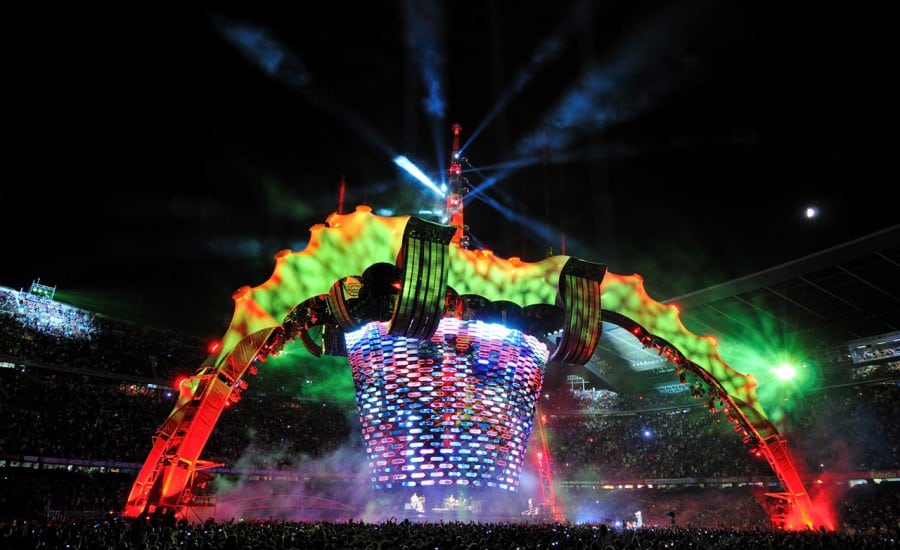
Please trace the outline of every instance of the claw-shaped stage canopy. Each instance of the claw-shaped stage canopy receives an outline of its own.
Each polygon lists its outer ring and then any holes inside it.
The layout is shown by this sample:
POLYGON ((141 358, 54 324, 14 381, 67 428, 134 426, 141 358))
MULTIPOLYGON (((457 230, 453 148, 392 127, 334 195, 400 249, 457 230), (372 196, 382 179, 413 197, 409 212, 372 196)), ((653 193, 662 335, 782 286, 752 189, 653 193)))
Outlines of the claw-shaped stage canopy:
POLYGON ((283 250, 275 255, 275 270, 266 282, 234 292, 235 312, 218 350, 206 360, 194 377, 182 384, 180 401, 154 438, 154 446, 131 491, 125 512, 129 516, 169 508, 184 517, 197 504, 189 491, 194 473, 210 465, 198 458, 222 409, 245 386, 244 375, 296 338, 314 355, 347 356, 352 373, 374 489, 459 485, 516 490, 545 369, 557 364, 586 364, 595 352, 605 322, 621 326, 674 363, 680 379, 687 372, 700 381, 711 410, 721 409, 750 446, 763 454, 783 483, 785 492, 777 495, 792 505, 772 520, 784 528, 833 527, 829 519, 815 510, 787 450, 786 441, 767 417, 756 398, 755 379, 730 367, 719 355, 715 340, 687 331, 676 308, 659 303, 646 294, 641 276, 611 274, 604 265, 562 255, 531 262, 495 256, 490 250, 469 250, 455 238, 458 228, 407 216, 377 216, 366 206, 358 206, 353 213, 329 215, 326 223, 312 227, 308 245, 301 251, 283 250))

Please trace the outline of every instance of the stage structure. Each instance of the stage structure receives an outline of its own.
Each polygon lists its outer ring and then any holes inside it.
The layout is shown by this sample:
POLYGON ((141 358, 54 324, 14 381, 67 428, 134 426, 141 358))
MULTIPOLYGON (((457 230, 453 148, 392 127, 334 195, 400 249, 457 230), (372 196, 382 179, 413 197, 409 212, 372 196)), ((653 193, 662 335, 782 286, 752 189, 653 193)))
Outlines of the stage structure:
MULTIPOLYGON (((715 340, 690 333, 680 321, 678 310, 649 298, 639 275, 617 275, 601 264, 559 254, 533 262, 495 256, 489 249, 470 249, 462 214, 464 183, 458 161, 459 126, 454 126, 454 148, 448 180, 451 186, 446 205, 449 225, 412 216, 377 216, 365 205, 348 214, 335 213, 313 228, 305 250, 277 252, 273 275, 259 287, 243 287, 234 293, 235 312, 218 351, 208 357, 194 375, 180 383, 177 404, 153 437, 152 449, 134 483, 123 511, 129 517, 168 512, 184 519, 209 502, 191 489, 203 471, 216 465, 199 457, 227 402, 238 400, 251 374, 289 342, 298 340, 315 356, 345 356, 352 372, 373 490, 474 487, 516 492, 546 368, 567 364, 582 365, 592 358, 605 322, 625 327, 645 346, 673 361, 680 381, 692 378, 712 412, 723 411, 752 451, 764 455, 785 489, 775 495, 784 504, 771 521, 782 529, 833 528, 829 513, 816 511, 789 454, 786 440, 769 420, 757 401, 754 378, 730 368, 718 354, 715 340)), ((555 502, 544 503, 557 516, 555 502)), ((544 462, 541 476, 551 470, 544 462)), ((553 495, 551 483, 543 495, 553 495)))

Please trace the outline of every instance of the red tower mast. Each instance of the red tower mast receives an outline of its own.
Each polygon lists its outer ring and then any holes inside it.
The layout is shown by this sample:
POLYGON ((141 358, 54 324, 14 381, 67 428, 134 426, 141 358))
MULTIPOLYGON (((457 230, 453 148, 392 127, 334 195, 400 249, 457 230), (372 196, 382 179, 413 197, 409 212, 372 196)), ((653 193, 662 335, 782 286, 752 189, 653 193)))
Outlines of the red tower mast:
POLYGON ((456 231, 450 241, 457 244, 464 248, 468 248, 468 239, 465 233, 465 229, 463 213, 463 198, 466 180, 462 175, 462 169, 459 159, 459 153, 460 145, 459 140, 461 129, 460 124, 454 124, 452 128, 453 132, 453 138, 450 167, 448 173, 449 192, 445 204, 446 214, 451 226, 456 227, 456 231))

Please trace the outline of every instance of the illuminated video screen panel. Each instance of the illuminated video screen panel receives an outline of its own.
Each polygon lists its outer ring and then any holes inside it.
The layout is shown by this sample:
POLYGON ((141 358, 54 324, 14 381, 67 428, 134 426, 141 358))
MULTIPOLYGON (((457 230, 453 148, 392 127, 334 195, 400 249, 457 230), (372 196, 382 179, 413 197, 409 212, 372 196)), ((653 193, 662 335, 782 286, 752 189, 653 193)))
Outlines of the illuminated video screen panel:
POLYGON ((497 487, 513 491, 517 489, 543 379, 543 369, 549 354, 546 346, 534 337, 498 324, 444 318, 431 339, 423 340, 388 336, 386 322, 372 322, 346 335, 348 356, 356 389, 357 403, 374 489, 455 485, 479 487, 497 487))

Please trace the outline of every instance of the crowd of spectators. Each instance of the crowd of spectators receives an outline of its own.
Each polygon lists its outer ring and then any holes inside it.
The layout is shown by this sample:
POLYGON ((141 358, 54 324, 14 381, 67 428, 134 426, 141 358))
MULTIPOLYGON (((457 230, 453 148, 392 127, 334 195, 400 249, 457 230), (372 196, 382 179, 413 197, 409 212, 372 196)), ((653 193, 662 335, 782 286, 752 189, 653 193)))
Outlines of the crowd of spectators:
MULTIPOLYGON (((148 455, 154 434, 172 410, 178 393, 170 385, 176 376, 193 373, 207 353, 198 339, 41 303, 36 306, 14 291, 0 290, 0 360, 6 361, 0 371, 0 520, 8 520, 1 536, 12 542, 45 536, 81 548, 149 548, 190 547, 209 536, 206 547, 235 543, 244 548, 271 546, 270 536, 299 545, 326 531, 334 548, 396 543, 402 525, 406 547, 448 548, 489 547, 551 548, 556 536, 585 538, 583 547, 633 547, 638 536, 644 545, 669 543, 672 536, 718 547, 740 539, 733 529, 740 528, 743 537, 771 537, 767 513, 760 505, 757 485, 716 489, 716 479, 775 480, 766 460, 753 456, 722 415, 712 414, 688 394, 635 396, 595 390, 572 390, 567 407, 548 411, 545 426, 553 469, 567 517, 594 527, 562 523, 541 526, 492 524, 493 529, 465 524, 435 526, 392 524, 373 537, 378 526, 359 522, 298 524, 257 521, 195 525, 157 526, 113 518, 123 506, 136 472, 148 455), (686 481, 669 489, 609 490, 609 485, 661 479, 686 481), (596 525, 618 525, 636 510, 643 510, 646 528, 608 529, 596 540, 596 525), (51 312, 69 321, 44 323, 33 318, 51 312), (669 511, 676 513, 679 525, 666 525, 669 511), (349 546, 361 536, 378 542, 349 546)), ((224 410, 203 452, 203 458, 223 465, 232 477, 244 471, 305 471, 304 475, 328 474, 315 468, 319 460, 340 452, 345 474, 364 486, 369 480, 359 474, 366 461, 356 409, 352 403, 313 401, 283 394, 254 391, 253 385, 239 401, 224 410)), ((900 388, 894 383, 836 386, 808 394, 784 426, 790 442, 813 471, 853 472, 896 468, 900 451, 896 415, 900 388)), ((900 509, 897 490, 874 493, 848 492, 842 507, 841 537, 867 529, 896 533, 900 509)), ((796 545, 846 542, 831 534, 832 538, 792 539, 796 545)), ((329 462, 327 468, 342 468, 341 463, 329 462)))
POLYGON ((556 459, 557 471, 566 479, 632 480, 668 478, 702 478, 771 475, 767 462, 752 455, 727 422, 719 422, 703 406, 623 415, 596 414, 576 415, 551 415, 547 424, 553 434, 551 452, 556 459), (627 448, 632 452, 621 452, 627 448))
MULTIPOLYGON (((577 476, 586 466, 596 478, 598 471, 602 479, 635 479, 679 477, 697 478, 765 475, 771 472, 766 461, 752 453, 721 413, 710 413, 701 402, 671 402, 666 408, 660 397, 617 397, 611 392, 586 392, 576 389, 574 410, 550 412, 548 423, 554 436, 553 455, 565 458, 558 466, 565 477, 577 476), (636 449, 638 453, 620 453, 621 445, 636 449), (639 405, 646 402, 649 408, 641 409, 639 405), (695 460, 700 453, 704 461, 695 460)), ((894 381, 836 386, 809 392, 795 400, 796 404, 779 426, 789 443, 806 462, 802 465, 808 472, 894 470, 900 462, 900 426, 894 421, 900 396, 900 387, 894 381)))
POLYGON ((854 363, 863 363, 875 361, 886 358, 900 357, 900 342, 894 339, 890 341, 883 341, 867 345, 857 346, 851 349, 849 354, 851 359, 854 363))
POLYGON ((119 381, 82 374, 19 367, 0 369, 0 414, 5 420, 0 426, 0 447, 5 455, 17 455, 140 462, 150 450, 152 436, 171 410, 175 400, 172 389, 119 381))
POLYGON ((192 374, 207 356, 206 344, 196 336, 181 334, 174 331, 141 325, 93 313, 21 291, 0 287, 0 359, 13 360, 52 367, 96 371, 134 378, 173 380, 178 376, 192 374))
POLYGON ((286 522, 280 521, 240 522, 168 523, 164 521, 115 519, 106 521, 31 523, 11 522, 0 526, 0 543, 6 548, 129 550, 186 550, 221 549, 272 550, 318 548, 329 550, 480 550, 484 549, 513 550, 546 550, 565 548, 597 550, 686 548, 715 549, 779 548, 830 550, 860 549, 875 550, 896 548, 895 533, 850 533, 835 531, 802 530, 796 531, 752 530, 723 527, 710 529, 675 526, 659 526, 624 529, 611 528, 605 524, 578 524, 567 522, 538 523, 412 522, 407 520, 373 523, 353 521, 343 522, 286 522))
MULTIPOLYGON (((120 381, 83 373, 59 372, 38 368, 0 368, 0 414, 5 420, 0 426, 0 448, 7 455, 104 460, 138 463, 144 460, 150 450, 153 435, 173 409, 177 394, 171 387, 120 381)), ((304 402, 281 398, 267 398, 249 391, 240 401, 224 410, 206 448, 210 460, 259 469, 281 469, 293 467, 300 458, 317 457, 332 451, 351 439, 351 417, 347 409, 325 403, 304 402)))
POLYGON ((843 386, 808 393, 786 419, 782 431, 806 462, 809 472, 846 471, 872 471, 897 469, 900 464, 900 423, 896 422, 900 406, 900 386, 895 380, 890 382, 843 386))

